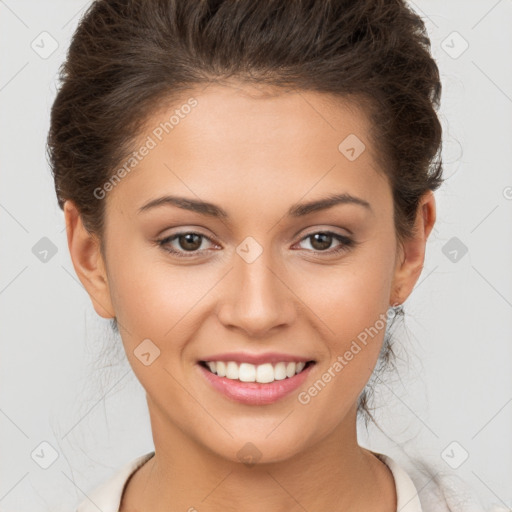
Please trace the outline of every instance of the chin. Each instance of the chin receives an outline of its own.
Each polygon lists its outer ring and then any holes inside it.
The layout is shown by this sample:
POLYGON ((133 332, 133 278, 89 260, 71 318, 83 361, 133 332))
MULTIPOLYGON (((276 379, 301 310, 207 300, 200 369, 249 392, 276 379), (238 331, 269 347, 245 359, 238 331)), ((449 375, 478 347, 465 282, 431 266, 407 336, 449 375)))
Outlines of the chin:
POLYGON ((218 456, 235 463, 243 464, 249 467, 259 466, 265 464, 269 464, 283 462, 292 458, 298 454, 301 450, 301 446, 287 435, 286 440, 277 435, 272 440, 266 437, 267 433, 260 436, 254 435, 249 435, 243 438, 234 439, 230 439, 219 445, 211 446, 211 436, 209 440, 208 448, 218 456))

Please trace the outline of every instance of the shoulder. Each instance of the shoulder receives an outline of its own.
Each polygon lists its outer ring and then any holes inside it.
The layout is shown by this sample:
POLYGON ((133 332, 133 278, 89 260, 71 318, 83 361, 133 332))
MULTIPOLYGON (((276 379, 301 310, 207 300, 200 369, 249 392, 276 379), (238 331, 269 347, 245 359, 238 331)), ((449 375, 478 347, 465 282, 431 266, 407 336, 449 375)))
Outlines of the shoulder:
POLYGON ((118 512, 125 485, 132 474, 141 466, 154 455, 153 451, 135 458, 127 463, 107 480, 99 486, 87 493, 86 497, 78 506, 75 512, 96 512, 100 510, 103 512, 118 512))

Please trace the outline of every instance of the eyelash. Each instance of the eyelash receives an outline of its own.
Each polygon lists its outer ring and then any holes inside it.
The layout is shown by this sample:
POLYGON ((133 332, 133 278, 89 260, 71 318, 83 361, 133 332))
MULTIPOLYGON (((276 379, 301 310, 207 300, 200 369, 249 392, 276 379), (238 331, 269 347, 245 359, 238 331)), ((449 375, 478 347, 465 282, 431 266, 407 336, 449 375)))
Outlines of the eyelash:
MULTIPOLYGON (((322 254, 335 255, 345 252, 356 246, 358 242, 346 236, 337 234, 337 233, 330 231, 319 231, 308 234, 298 242, 301 242, 319 233, 327 235, 332 235, 332 237, 343 243, 334 249, 322 251, 312 251, 317 254, 324 255, 322 254)), ((186 231, 177 233, 165 238, 156 241, 158 245, 165 251, 178 257, 188 258, 193 257, 202 251, 196 251, 190 252, 188 256, 183 252, 168 248, 167 244, 183 235, 194 234, 199 236, 213 243, 211 239, 205 235, 191 231, 186 231)))

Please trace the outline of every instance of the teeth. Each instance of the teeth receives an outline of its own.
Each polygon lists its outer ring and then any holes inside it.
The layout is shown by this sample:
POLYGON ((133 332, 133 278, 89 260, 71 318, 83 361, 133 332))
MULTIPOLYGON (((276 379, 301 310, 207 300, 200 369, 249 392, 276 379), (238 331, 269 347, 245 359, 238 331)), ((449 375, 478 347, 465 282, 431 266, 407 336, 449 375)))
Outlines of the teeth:
POLYGON ((211 372, 216 374, 221 377, 225 377, 232 380, 238 380, 245 382, 272 383, 275 380, 281 380, 292 377, 302 371, 307 363, 303 362, 279 362, 274 365, 267 363, 259 365, 255 365, 247 363, 237 363, 233 361, 226 362, 220 361, 211 361, 206 363, 211 372))

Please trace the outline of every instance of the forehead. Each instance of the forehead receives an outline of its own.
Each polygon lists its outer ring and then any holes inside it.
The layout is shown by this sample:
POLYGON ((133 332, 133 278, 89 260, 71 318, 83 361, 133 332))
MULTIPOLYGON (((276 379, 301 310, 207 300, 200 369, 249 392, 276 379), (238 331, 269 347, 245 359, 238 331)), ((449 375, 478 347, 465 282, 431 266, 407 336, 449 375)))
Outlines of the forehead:
POLYGON ((359 104, 318 92, 279 89, 231 82, 226 84, 211 84, 191 89, 148 118, 134 150, 138 155, 125 169, 124 176, 108 195, 110 205, 133 205, 133 210, 159 193, 178 193, 192 197, 235 203, 237 199, 243 204, 249 198, 270 203, 299 200, 306 195, 312 198, 326 192, 348 192, 376 201, 379 195, 389 195, 387 181, 379 170, 377 157, 369 139, 370 124, 366 113, 359 104))

